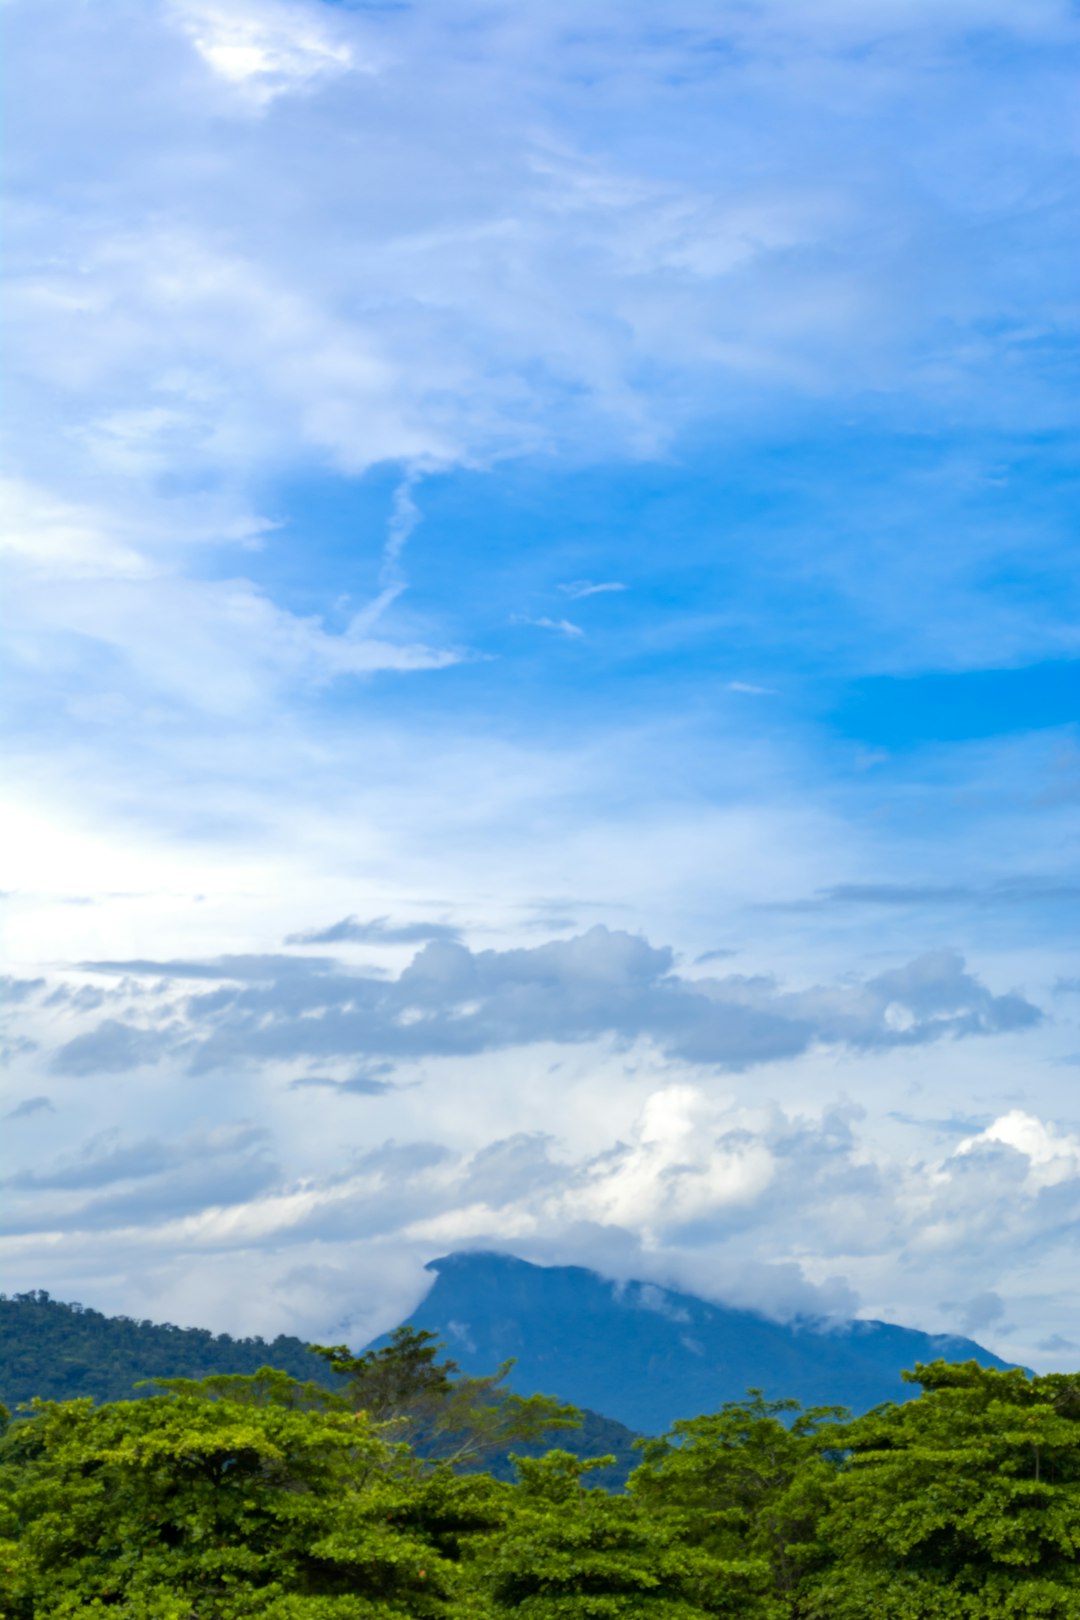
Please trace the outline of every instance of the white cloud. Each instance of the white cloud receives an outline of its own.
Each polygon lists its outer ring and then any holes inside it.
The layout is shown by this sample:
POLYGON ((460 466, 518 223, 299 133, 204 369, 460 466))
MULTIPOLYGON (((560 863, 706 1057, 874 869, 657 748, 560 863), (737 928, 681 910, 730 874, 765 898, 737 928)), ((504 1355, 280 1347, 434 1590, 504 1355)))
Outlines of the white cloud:
MULTIPOLYGON (((795 390, 816 398, 919 385, 917 355, 940 344, 940 320, 959 333, 950 364, 972 379, 973 398, 994 397, 962 332, 983 322, 997 292, 975 280, 961 302, 925 281, 923 237, 941 238, 941 210, 893 164, 872 119, 868 160, 821 109, 847 105, 872 71, 848 41, 864 38, 879 96, 919 84, 922 57, 888 52, 889 28, 944 46, 972 16, 1054 41, 1068 25, 1064 7, 923 6, 835 4, 806 15, 779 1, 722 19, 688 2, 660 35, 640 8, 602 6, 585 34, 567 6, 370 12, 270 0, 179 0, 145 8, 120 42, 109 6, 48 12, 52 50, 40 53, 28 7, 17 8, 12 48, 33 64, 36 99, 59 111, 47 142, 27 112, 26 185, 40 201, 11 213, 7 304, 20 405, 7 421, 12 472, 57 510, 97 505, 103 524, 62 540, 92 572, 94 545, 136 567, 132 507, 143 530, 198 528, 207 502, 177 488, 215 489, 222 536, 242 527, 253 485, 326 463, 352 475, 394 459, 412 468, 486 465, 522 451, 653 454, 702 416, 738 427, 795 390), (664 102, 679 63, 699 76, 685 86, 674 164, 660 152, 599 138, 591 107, 664 102), (105 74, 119 52, 123 73, 141 87, 115 137, 85 87, 88 74, 105 74), (713 91, 734 76, 751 102, 763 150, 723 141, 727 102, 713 91), (260 107, 260 118, 221 121, 221 90, 260 107), (720 122, 717 167, 699 133, 705 104, 720 122), (210 73, 191 74, 181 39, 191 40, 210 73), (588 107, 575 101, 573 84, 595 80, 588 107), (342 74, 365 73, 348 98, 339 95, 342 74), (281 96, 300 89, 284 123, 276 115, 281 96), (715 44, 744 52, 737 70, 715 44)), ((967 218, 960 206, 948 215, 959 257, 967 262, 967 218)), ((618 579, 567 584, 571 598, 622 588, 618 579)), ((939 170, 934 141, 923 139, 909 160, 939 170)), ((582 627, 552 616, 546 626, 573 637, 582 627)), ((925 110, 931 136, 941 109, 925 110)))
POLYGON ((10 562, 34 576, 51 580, 61 577, 83 580, 97 576, 132 578, 144 577, 149 570, 145 557, 114 530, 110 533, 98 515, 12 478, 0 481, 0 504, 4 513, 0 525, 0 552, 7 552, 10 562))
POLYGON ((569 638, 582 638, 585 633, 581 626, 564 618, 556 619, 544 616, 534 617, 522 615, 516 615, 512 622, 531 626, 551 631, 569 638))
POLYGON ((654 1247, 666 1234, 716 1214, 731 1205, 752 1205, 772 1182, 778 1166, 761 1134, 761 1116, 731 1108, 730 1101, 713 1100, 695 1087, 678 1084, 649 1097, 630 1148, 613 1153, 610 1165, 601 1160, 588 1182, 569 1202, 578 1218, 635 1229, 654 1247))
POLYGON ((1032 1190, 1055 1186, 1080 1178, 1080 1136, 1056 1130, 1054 1126, 1023 1110, 1014 1109, 998 1118, 982 1132, 964 1139, 956 1149, 956 1156, 975 1154, 982 1148, 998 1143, 1014 1150, 1028 1160, 1027 1183, 1032 1190))
MULTIPOLYGON (((426 1141, 392 1140, 379 1150, 349 1148, 343 1105, 363 1109, 364 1119, 430 1115, 428 1097, 329 1099, 336 1147, 323 1140, 314 1160, 297 1159, 298 1144, 312 1144, 310 1095, 284 1115, 277 1148, 286 1164, 275 1170, 269 1133, 229 1123, 179 1142, 110 1137, 19 1176, 0 1247, 16 1280, 37 1264, 53 1287, 59 1270, 49 1258, 47 1233, 62 1226, 68 1264, 90 1265, 86 1241, 93 1236, 98 1254, 140 1279, 151 1255, 155 1275, 184 1282, 191 1318, 234 1329, 325 1331, 347 1318, 373 1333, 403 1316, 422 1290, 421 1263, 446 1248, 495 1245, 551 1262, 593 1263, 617 1279, 634 1277, 779 1314, 864 1312, 943 1332, 966 1322, 999 1350, 1046 1364, 1057 1352, 1037 1350, 1049 1322, 1075 1333, 1078 1313, 1068 1298, 1053 1303, 1053 1281, 1065 1259, 1062 1218, 1080 1212, 1080 1153, 1030 1115, 1019 1130, 1040 1164, 1055 1163, 1050 1179, 1007 1179, 972 1147, 933 1160, 907 1159, 858 1108, 780 1108, 716 1094, 689 1079, 663 1085, 633 1101, 594 1068, 607 1113, 607 1141, 584 1153, 540 1134, 487 1142, 474 1123, 472 1145, 450 1150, 426 1141), (385 1286, 374 1302, 365 1277, 383 1263, 399 1267, 399 1287, 385 1286), (308 1278, 299 1315, 287 1281, 301 1272, 308 1278)), ((109 1297, 130 1309, 135 1280, 109 1297)), ((979 1140, 992 1149, 1004 1139, 992 1126, 979 1140)), ((1001 1128, 1015 1137, 1016 1119, 1001 1128)))
MULTIPOLYGON (((785 1066, 767 1065, 751 1085, 729 1074, 721 1091, 704 1067, 619 1038, 596 1037, 588 1007, 649 1002, 651 977, 673 980, 670 957, 629 936, 469 953, 441 923, 400 981, 410 989, 401 1039, 423 1035, 425 997, 463 999, 458 1020, 490 1019, 497 1050, 398 1059, 403 1086, 289 1088, 312 1067, 305 1057, 266 1055, 253 1067, 238 1053, 212 1072, 185 1071, 199 1019, 229 1019, 231 1006, 245 1006, 257 1025, 338 1023, 365 1000, 396 994, 389 974, 339 975, 314 954, 239 955, 234 962, 120 963, 98 981, 119 989, 103 1015, 74 996, 61 1003, 33 979, 19 1013, 48 1048, 20 1061, 17 1096, 26 1096, 58 1043, 81 1030, 48 1082, 56 1111, 37 1157, 14 1168, 19 1197, 0 1245, 17 1280, 63 1286, 48 1233, 66 1232, 64 1260, 100 1280, 94 1301, 126 1309, 149 1277, 204 1276, 201 1294, 183 1282, 191 1317, 217 1326, 325 1332, 347 1317, 362 1334, 383 1328, 422 1291, 421 1264, 442 1249, 497 1244, 541 1260, 596 1264, 615 1277, 639 1277, 778 1313, 855 1311, 944 1331, 977 1316, 995 1349, 1038 1360, 1026 1326, 1075 1332, 1071 1303, 1044 1303, 1072 1210, 1080 1211, 1080 1143, 1068 1132, 1013 1109, 943 1152, 933 1124, 894 1126, 884 1113, 899 1089, 880 1057, 790 1073, 787 1102, 772 1101, 785 1066), (86 1142, 84 1122, 106 1058, 113 1068, 107 1094, 126 1122, 123 1134, 86 1142), (355 1261, 364 1277, 394 1257, 399 1279, 374 1301, 341 1280, 355 1261), (169 1111, 206 1120, 189 1144, 161 1136, 160 1119, 169 1111), (88 1235, 137 1281, 112 1280, 84 1244, 88 1235), (822 1102, 841 1076, 875 1108, 822 1102), (575 1045, 552 998, 567 997, 583 1023, 575 1045), (540 1009, 548 1036, 506 1051, 530 1021, 540 1009), (285 1278, 304 1273, 303 1321, 285 1278), (476 975, 500 987, 496 1006, 476 975)), ((918 1025, 956 1016, 960 1000, 984 1017, 1013 1012, 942 956, 831 989, 787 993, 764 980, 699 980, 700 992, 711 988, 868 1041, 872 1020, 904 997, 918 1025)), ((360 947, 394 946, 392 927, 353 925, 360 947)), ((342 1059, 319 1060, 318 1075, 343 1078, 356 1070, 356 1040, 342 1059)), ((926 1071, 928 1058, 901 1044, 894 1062, 910 1051, 909 1078, 926 1071)), ((666 1029, 677 1003, 653 1007, 666 1029)), ((875 1039, 904 1039, 884 1021, 875 1039)))
POLYGON ((211 70, 232 85, 242 88, 257 105, 264 105, 280 95, 308 88, 359 66, 352 44, 332 30, 332 13, 309 4, 286 5, 267 0, 170 0, 168 9, 211 70))
MULTIPOLYGON (((72 653, 96 643, 121 655, 140 692, 140 706, 158 699, 177 701, 210 715, 241 715, 263 706, 282 689, 323 685, 342 676, 441 669, 460 660, 460 653, 416 644, 399 644, 363 634, 363 627, 330 634, 316 617, 302 618, 277 607, 246 579, 199 583, 159 570, 148 578, 50 579, 42 584, 29 577, 10 579, 4 616, 12 627, 8 646, 18 655, 20 645, 19 625, 33 624, 38 637, 60 635, 73 641, 72 653)), ((77 705, 81 696, 76 686, 70 700, 77 705)))
POLYGON ((579 580, 560 584, 559 590, 573 599, 582 599, 599 594, 620 593, 628 589, 626 584, 618 581, 594 582, 587 580, 579 580))

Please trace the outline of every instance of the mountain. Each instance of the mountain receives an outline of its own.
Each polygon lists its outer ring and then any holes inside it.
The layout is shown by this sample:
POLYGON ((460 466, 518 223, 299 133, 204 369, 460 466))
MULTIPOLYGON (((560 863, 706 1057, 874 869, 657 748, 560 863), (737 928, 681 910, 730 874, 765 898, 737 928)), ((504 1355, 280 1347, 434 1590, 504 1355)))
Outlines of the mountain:
MULTIPOLYGON (((633 1432, 660 1433, 676 1419, 708 1411, 758 1385, 771 1396, 794 1396, 807 1404, 841 1404, 860 1412, 884 1400, 911 1396, 898 1374, 918 1361, 974 1359, 987 1367, 1007 1365, 969 1339, 933 1336, 881 1322, 776 1323, 761 1316, 639 1282, 615 1284, 582 1267, 541 1267, 505 1255, 466 1252, 430 1262, 434 1286, 410 1317, 411 1324, 437 1333, 466 1373, 487 1374, 508 1357, 517 1358, 510 1381, 515 1391, 556 1395, 586 1409, 583 1430, 553 1437, 553 1443, 584 1454, 616 1453, 621 1477, 632 1458, 633 1432)), ((0 1399, 12 1407, 36 1395, 60 1400, 88 1394, 100 1401, 131 1398, 140 1379, 252 1371, 268 1363, 304 1380, 333 1381, 331 1374, 298 1337, 243 1338, 101 1314, 36 1292, 0 1298, 0 1399)))
POLYGON ((509 1381, 519 1393, 545 1392, 606 1414, 638 1432, 659 1434, 676 1419, 716 1410, 724 1401, 740 1399, 751 1385, 774 1397, 794 1396, 805 1404, 838 1404, 860 1413, 884 1401, 908 1399, 914 1392, 900 1380, 900 1371, 921 1362, 974 1360, 991 1368, 1009 1365, 967 1338, 932 1335, 878 1321, 778 1323, 757 1314, 637 1282, 616 1284, 580 1267, 544 1267, 495 1253, 459 1253, 430 1262, 435 1284, 408 1320, 413 1326, 437 1333, 468 1374, 486 1371, 510 1356, 517 1360, 509 1381))

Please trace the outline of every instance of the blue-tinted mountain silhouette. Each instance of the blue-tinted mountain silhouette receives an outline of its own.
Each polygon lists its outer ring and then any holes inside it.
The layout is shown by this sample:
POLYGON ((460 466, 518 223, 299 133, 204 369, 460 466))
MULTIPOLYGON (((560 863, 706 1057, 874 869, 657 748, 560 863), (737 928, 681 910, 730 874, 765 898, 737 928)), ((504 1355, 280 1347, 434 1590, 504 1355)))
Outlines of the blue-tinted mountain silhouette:
POLYGON ((879 1321, 777 1323, 753 1313, 637 1282, 616 1284, 580 1267, 544 1267, 495 1253, 462 1253, 430 1262, 435 1284, 408 1321, 438 1334, 465 1372, 482 1374, 510 1356, 517 1359, 509 1383, 520 1393, 547 1392, 602 1413, 644 1433, 659 1433, 679 1417, 692 1417, 743 1396, 749 1386, 762 1387, 770 1397, 796 1397, 805 1404, 839 1404, 859 1413, 883 1401, 906 1398, 916 1392, 901 1382, 900 1370, 938 1358, 1001 1367, 1007 1364, 967 1338, 931 1335, 879 1321))

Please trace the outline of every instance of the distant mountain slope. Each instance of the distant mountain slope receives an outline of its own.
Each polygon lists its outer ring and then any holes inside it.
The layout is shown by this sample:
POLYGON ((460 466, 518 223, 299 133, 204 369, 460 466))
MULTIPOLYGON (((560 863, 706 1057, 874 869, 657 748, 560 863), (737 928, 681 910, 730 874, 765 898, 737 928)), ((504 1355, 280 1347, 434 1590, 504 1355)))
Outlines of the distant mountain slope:
POLYGON ((310 1353, 302 1340, 284 1335, 270 1341, 257 1337, 238 1339, 204 1330, 103 1315, 98 1311, 53 1300, 45 1291, 0 1297, 0 1399, 11 1408, 36 1396, 64 1400, 87 1394, 100 1401, 132 1398, 136 1381, 158 1377, 201 1377, 220 1372, 251 1373, 267 1363, 303 1380, 332 1381, 324 1362, 310 1353))
POLYGON ((486 1370, 510 1356, 517 1359, 510 1381, 520 1393, 545 1392, 607 1414, 641 1433, 660 1433, 678 1418, 715 1410, 725 1401, 742 1398, 748 1386, 762 1387, 770 1397, 794 1396, 806 1404, 840 1404, 859 1412, 886 1400, 907 1398, 914 1392, 898 1376, 919 1361, 973 1359, 986 1366, 1008 1365, 967 1338, 933 1336, 886 1323, 855 1321, 827 1327, 808 1322, 780 1324, 751 1313, 639 1283, 617 1285, 578 1267, 542 1267, 496 1253, 463 1253, 432 1261, 435 1284, 408 1321, 441 1336, 466 1372, 486 1370))

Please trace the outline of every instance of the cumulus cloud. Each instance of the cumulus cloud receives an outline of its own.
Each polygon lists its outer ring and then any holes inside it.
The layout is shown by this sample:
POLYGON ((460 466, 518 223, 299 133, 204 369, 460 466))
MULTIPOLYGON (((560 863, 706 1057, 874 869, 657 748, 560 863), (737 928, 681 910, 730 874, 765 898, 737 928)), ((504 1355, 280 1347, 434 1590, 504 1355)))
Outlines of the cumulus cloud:
POLYGON ((109 992, 95 985, 74 985, 62 983, 49 991, 48 995, 43 998, 43 1005, 47 1008, 63 1008, 80 1014, 94 1011, 101 1007, 111 997, 123 997, 130 993, 128 989, 119 989, 109 992))
MULTIPOLYGON (((613 1277, 653 1284, 634 1296, 641 1309, 664 1309, 663 1287, 676 1287, 779 1315, 885 1315, 937 1330, 965 1327, 996 1345, 1015 1332, 1015 1299, 1033 1287, 1051 1287, 1080 1208, 1080 1138, 1065 1124, 1013 1109, 926 1157, 906 1155, 881 1139, 878 1125, 856 1104, 787 1105, 717 1092, 714 1083, 684 1078, 654 1085, 626 1115, 614 1112, 603 1140, 573 1149, 554 1128, 493 1133, 482 1121, 458 1120, 453 1143, 420 1132, 351 1138, 337 1126, 313 1162, 301 1144, 305 1123, 322 1094, 355 1090, 370 1097, 363 1119, 388 1106, 392 1062, 308 1074, 304 1114, 278 1130, 236 1123, 181 1134, 104 1133, 32 1167, 20 1166, 6 1179, 3 1235, 13 1241, 62 1229, 72 1254, 80 1242, 104 1239, 117 1265, 171 1267, 231 1284, 254 1311, 244 1279, 257 1276, 264 1291, 259 1326, 319 1332, 347 1319, 378 1332, 409 1309, 401 1289, 387 1286, 375 1304, 349 1276, 383 1264, 420 1291, 422 1262, 447 1249, 496 1246, 542 1261, 592 1264, 613 1277), (294 1319, 285 1275, 304 1275, 304 1323, 294 1319)), ((668 959, 627 935, 617 944, 630 964, 600 955, 593 972, 619 982, 632 969, 644 987, 668 959)), ((544 970, 549 986, 558 980, 558 956, 531 963, 489 962, 517 991, 544 970)), ((252 1325, 237 1305, 221 1304, 213 1321, 234 1328, 252 1325)), ((1043 1351, 1021 1338, 1012 1352, 1028 1359, 1066 1354, 1059 1341, 1043 1351)), ((316 1025, 323 1016, 302 997, 295 1014, 316 1025)), ((226 993, 247 995, 253 986, 233 983, 226 993)), ((1045 1310, 1018 1314, 1045 1322, 1045 1310)))
POLYGON ((1026 1177, 1034 1186, 1050 1188, 1080 1177, 1080 1135, 1057 1131, 1050 1125, 1024 1110, 1014 1109, 995 1120, 984 1130, 963 1140, 956 1149, 956 1157, 993 1154, 999 1145, 1027 1162, 1026 1177))

